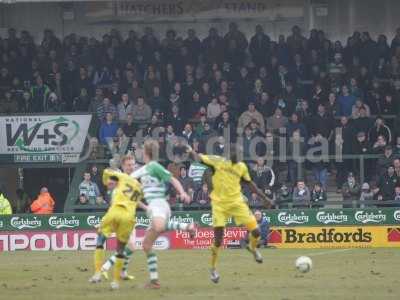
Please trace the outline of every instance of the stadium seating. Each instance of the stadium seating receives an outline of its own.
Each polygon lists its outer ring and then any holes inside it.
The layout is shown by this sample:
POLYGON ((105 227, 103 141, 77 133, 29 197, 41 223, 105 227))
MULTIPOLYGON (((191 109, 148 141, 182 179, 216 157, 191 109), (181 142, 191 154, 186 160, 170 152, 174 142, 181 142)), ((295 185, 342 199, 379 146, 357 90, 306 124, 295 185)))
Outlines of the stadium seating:
MULTIPOLYGON (((312 30, 307 37, 296 25, 290 35, 273 42, 259 27, 255 36, 246 36, 235 25, 224 36, 212 31, 202 40, 194 34, 182 38, 170 32, 165 38, 157 39, 157 34, 148 29, 143 36, 131 35, 127 38, 115 29, 105 33, 101 40, 72 33, 61 40, 49 29, 45 29, 43 41, 35 41, 29 32, 9 29, 8 35, 0 37, 0 113, 8 115, 19 113, 59 113, 86 112, 92 114, 90 153, 86 167, 96 164, 100 169, 106 166, 110 158, 132 151, 141 164, 141 144, 145 138, 157 138, 161 145, 160 161, 181 181, 193 197, 193 203, 187 208, 171 195, 171 203, 178 209, 203 209, 207 207, 208 191, 202 189, 201 181, 190 172, 191 161, 183 161, 182 143, 187 142, 200 151, 210 150, 216 154, 223 154, 227 143, 236 142, 240 145, 252 175, 263 190, 274 198, 276 207, 398 206, 400 202, 400 160, 400 119, 400 34, 395 35, 391 42, 382 34, 375 40, 366 32, 356 32, 348 38, 346 45, 328 39, 322 30, 312 30), (305 181, 306 192, 296 196, 299 181, 305 181), (266 163, 259 162, 255 155, 265 157, 266 163), (317 162, 306 155, 312 152, 317 162), (215 142, 211 148, 206 146, 211 140, 215 142), (172 144, 172 154, 165 150, 172 144), (185 176, 181 171, 182 167, 186 169, 185 176), (254 145, 260 140, 264 142, 260 145, 254 145), (388 169, 394 165, 394 173, 388 169), (322 187, 322 193, 315 184, 322 187)), ((79 203, 77 191, 84 169, 80 166, 66 204, 67 209, 83 210, 102 209, 107 206, 107 195, 102 190, 104 202, 91 205, 79 203)), ((245 195, 253 207, 260 206, 259 200, 247 190, 245 195)))

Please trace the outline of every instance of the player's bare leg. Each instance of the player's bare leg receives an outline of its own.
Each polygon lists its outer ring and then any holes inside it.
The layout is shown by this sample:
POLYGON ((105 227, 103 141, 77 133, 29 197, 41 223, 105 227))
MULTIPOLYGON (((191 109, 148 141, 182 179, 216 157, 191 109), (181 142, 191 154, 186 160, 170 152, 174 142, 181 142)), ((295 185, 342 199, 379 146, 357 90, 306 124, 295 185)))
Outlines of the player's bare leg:
POLYGON ((194 238, 196 234, 197 229, 197 225, 194 223, 183 223, 175 221, 170 220, 167 225, 167 230, 180 230, 188 232, 190 236, 190 238, 194 238))
POLYGON ((125 258, 124 263, 121 274, 121 279, 124 280, 132 280, 136 277, 129 275, 127 269, 132 257, 136 244, 136 233, 135 229, 134 229, 131 234, 127 245, 126 246, 124 250, 124 254, 125 258))
MULTIPOLYGON (((130 236, 130 237, 129 241, 124 250, 124 263, 123 268, 121 274, 121 279, 124 280, 131 280, 135 279, 135 277, 131 275, 129 275, 127 269, 132 257, 135 248, 136 238, 135 230, 133 230, 130 236)), ((108 273, 107 273, 115 263, 116 259, 116 253, 110 257, 103 265, 101 269, 103 277, 104 276, 107 280, 108 278, 108 273)))
POLYGON ((257 247, 260 239, 260 231, 258 227, 257 222, 255 219, 248 224, 246 224, 246 226, 249 232, 249 243, 246 248, 249 252, 253 254, 254 258, 257 263, 263 263, 263 259, 262 256, 257 247))
POLYGON ((111 289, 115 290, 119 288, 121 279, 121 275, 124 263, 124 251, 126 244, 118 240, 117 241, 117 253, 113 271, 113 280, 111 283, 111 289))
POLYGON ((99 233, 98 232, 97 240, 96 249, 94 253, 94 274, 89 280, 90 283, 97 283, 101 281, 102 273, 101 269, 104 259, 104 244, 106 240, 106 238, 103 234, 99 233))
POLYGON ((156 240, 161 233, 165 230, 166 226, 166 222, 165 218, 156 216, 152 218, 152 224, 146 233, 145 237, 143 241, 143 249, 146 254, 147 258, 148 269, 150 276, 150 282, 144 287, 151 289, 159 289, 160 285, 158 271, 158 260, 156 255, 153 251, 153 245, 156 240))
POLYGON ((136 239, 136 234, 135 230, 133 230, 130 236, 130 238, 124 250, 124 254, 125 258, 123 268, 121 274, 121 279, 124 280, 133 280, 135 277, 131 275, 129 275, 127 269, 130 262, 132 258, 133 253, 135 249, 136 239))
POLYGON ((214 230, 214 241, 212 246, 211 247, 211 263, 210 274, 210 278, 212 282, 217 283, 219 282, 220 276, 216 269, 216 266, 219 254, 222 244, 224 232, 224 227, 215 227, 214 230))

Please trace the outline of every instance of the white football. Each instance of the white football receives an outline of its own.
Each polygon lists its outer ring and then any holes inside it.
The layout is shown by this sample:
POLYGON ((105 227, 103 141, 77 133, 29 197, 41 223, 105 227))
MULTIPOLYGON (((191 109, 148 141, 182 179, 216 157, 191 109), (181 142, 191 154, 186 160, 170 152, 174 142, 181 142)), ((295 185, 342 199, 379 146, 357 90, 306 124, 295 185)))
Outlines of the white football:
POLYGON ((312 261, 310 257, 305 256, 301 256, 296 259, 295 264, 296 269, 300 271, 301 273, 305 273, 309 272, 312 268, 312 261))

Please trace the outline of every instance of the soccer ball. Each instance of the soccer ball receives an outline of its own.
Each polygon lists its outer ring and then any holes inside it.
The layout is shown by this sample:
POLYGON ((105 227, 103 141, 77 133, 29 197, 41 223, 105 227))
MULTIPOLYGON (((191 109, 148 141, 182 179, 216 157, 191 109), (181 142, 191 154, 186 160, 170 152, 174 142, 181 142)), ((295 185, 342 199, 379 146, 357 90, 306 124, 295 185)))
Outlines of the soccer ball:
POLYGON ((295 262, 296 269, 300 271, 301 273, 305 273, 309 272, 312 268, 312 261, 310 257, 305 256, 301 256, 297 258, 295 262))

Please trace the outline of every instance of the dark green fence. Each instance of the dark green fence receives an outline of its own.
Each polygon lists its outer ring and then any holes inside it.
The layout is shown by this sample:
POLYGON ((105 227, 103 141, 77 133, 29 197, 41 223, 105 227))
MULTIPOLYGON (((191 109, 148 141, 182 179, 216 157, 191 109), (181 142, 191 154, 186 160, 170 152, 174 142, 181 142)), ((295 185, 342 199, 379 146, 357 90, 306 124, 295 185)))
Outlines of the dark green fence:
MULTIPOLYGON (((271 226, 344 226, 353 225, 357 226, 368 225, 400 225, 400 208, 384 208, 380 209, 325 209, 319 210, 307 209, 303 210, 299 209, 295 210, 275 210, 263 211, 264 216, 269 221, 271 226)), ((69 214, 39 215, 22 215, 0 216, 0 231, 39 230, 57 230, 94 229, 100 222, 103 213, 81 213, 69 214)), ((171 219, 186 223, 195 222, 204 228, 212 225, 212 217, 210 211, 193 211, 189 212, 174 212, 171 219)), ((142 228, 147 228, 151 220, 143 213, 138 213, 136 219, 137 227, 142 228)), ((233 220, 229 220, 229 226, 234 225, 233 220)))

